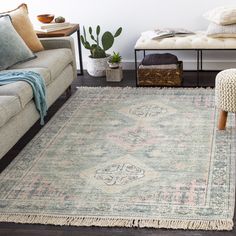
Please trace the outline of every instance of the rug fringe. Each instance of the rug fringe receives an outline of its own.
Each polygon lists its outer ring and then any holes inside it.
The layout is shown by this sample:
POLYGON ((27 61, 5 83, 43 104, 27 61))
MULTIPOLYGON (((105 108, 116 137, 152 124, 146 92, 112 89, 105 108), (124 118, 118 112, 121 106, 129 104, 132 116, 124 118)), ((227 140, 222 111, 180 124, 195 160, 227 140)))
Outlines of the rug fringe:
POLYGON ((107 87, 101 86, 92 87, 86 86, 77 86, 76 89, 91 90, 111 90, 115 91, 115 90, 119 91, 126 90, 154 90, 171 90, 175 91, 180 90, 185 90, 190 91, 188 90, 199 91, 203 91, 210 90, 214 91, 216 89, 213 87, 171 87, 167 86, 159 87, 133 87, 129 86, 123 87, 117 87, 105 86, 107 87))
POLYGON ((0 214, 0 222, 28 223, 29 224, 46 224, 55 225, 82 226, 88 226, 111 227, 137 227, 142 228, 146 227, 151 228, 156 228, 179 229, 202 230, 216 230, 220 231, 223 230, 233 230, 233 220, 228 219, 220 220, 184 220, 162 219, 158 220, 154 219, 126 219, 112 218, 82 217, 60 216, 38 215, 32 215, 10 214, 0 214))

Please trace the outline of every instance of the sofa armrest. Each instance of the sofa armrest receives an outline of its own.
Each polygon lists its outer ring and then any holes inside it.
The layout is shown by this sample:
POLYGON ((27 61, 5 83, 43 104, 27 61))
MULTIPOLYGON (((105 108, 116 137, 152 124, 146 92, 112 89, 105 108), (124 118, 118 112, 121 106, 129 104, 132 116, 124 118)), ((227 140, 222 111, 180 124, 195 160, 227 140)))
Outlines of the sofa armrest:
POLYGON ((40 38, 41 43, 42 43, 45 50, 61 48, 69 48, 74 50, 74 41, 72 37, 52 37, 48 38, 40 38))
POLYGON ((40 38, 40 40, 45 50, 56 49, 62 48, 66 48, 71 49, 73 56, 73 64, 72 64, 74 72, 74 77, 76 80, 77 76, 77 68, 76 63, 75 50, 74 41, 72 37, 53 37, 49 38, 40 38))

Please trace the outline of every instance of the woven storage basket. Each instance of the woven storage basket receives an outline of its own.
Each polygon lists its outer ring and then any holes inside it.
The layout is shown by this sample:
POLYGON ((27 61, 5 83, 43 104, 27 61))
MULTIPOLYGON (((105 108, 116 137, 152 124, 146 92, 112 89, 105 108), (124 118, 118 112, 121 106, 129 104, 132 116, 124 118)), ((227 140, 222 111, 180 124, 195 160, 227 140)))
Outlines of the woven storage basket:
POLYGON ((138 79, 137 81, 139 86, 181 86, 182 82, 183 68, 183 64, 181 60, 180 62, 179 60, 177 69, 153 69, 139 68, 138 71, 138 79))

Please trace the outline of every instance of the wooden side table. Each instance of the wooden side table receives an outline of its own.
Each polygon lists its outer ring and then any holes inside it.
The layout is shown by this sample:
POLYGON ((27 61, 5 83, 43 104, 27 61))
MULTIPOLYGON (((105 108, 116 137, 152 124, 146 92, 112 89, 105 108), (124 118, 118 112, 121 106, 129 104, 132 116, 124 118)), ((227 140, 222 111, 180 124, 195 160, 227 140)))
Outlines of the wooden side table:
POLYGON ((71 27, 66 29, 60 30, 55 31, 46 33, 47 32, 36 31, 38 38, 56 37, 63 37, 72 35, 73 33, 77 33, 78 51, 79 55, 80 73, 79 71, 78 75, 83 75, 83 69, 82 52, 81 48, 80 33, 80 25, 78 24, 71 24, 71 27))

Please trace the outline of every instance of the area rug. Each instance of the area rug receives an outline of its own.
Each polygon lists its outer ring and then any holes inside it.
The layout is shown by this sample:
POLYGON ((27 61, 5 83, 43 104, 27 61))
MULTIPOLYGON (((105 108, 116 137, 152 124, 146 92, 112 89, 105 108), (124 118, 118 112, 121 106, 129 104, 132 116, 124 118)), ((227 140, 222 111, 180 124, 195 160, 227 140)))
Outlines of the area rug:
POLYGON ((231 230, 233 226, 233 219, 235 196, 235 127, 230 115, 227 131, 216 131, 217 114, 214 104, 214 90, 210 89, 105 88, 104 88, 79 88, 75 95, 65 104, 55 116, 24 149, 4 171, 0 176, 0 222, 51 224, 55 225, 141 227, 205 230, 231 230))

